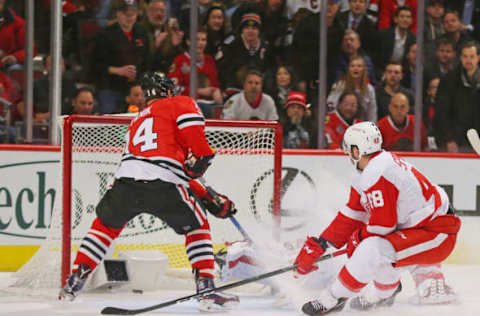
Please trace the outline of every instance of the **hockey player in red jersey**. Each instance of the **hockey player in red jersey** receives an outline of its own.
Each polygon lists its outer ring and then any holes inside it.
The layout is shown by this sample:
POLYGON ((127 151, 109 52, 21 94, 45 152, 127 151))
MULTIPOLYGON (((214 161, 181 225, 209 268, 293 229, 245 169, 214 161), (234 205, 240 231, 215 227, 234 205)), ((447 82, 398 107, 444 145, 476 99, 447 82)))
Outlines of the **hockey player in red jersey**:
POLYGON ((397 294, 401 291, 400 274, 406 269, 412 269, 419 265, 431 265, 439 263, 447 258, 453 250, 460 227, 460 219, 453 214, 447 195, 441 187, 433 184, 419 171, 409 163, 397 156, 381 149, 382 137, 378 127, 372 122, 360 122, 349 127, 345 133, 343 143, 344 152, 348 154, 357 171, 352 182, 349 200, 319 237, 309 237, 300 251, 295 261, 298 273, 305 274, 315 269, 314 261, 323 254, 330 245, 339 248, 347 244, 348 260, 342 268, 334 282, 321 292, 317 298, 304 304, 301 310, 308 315, 322 315, 341 310, 351 296, 350 308, 361 310, 368 310, 376 307, 392 305, 397 294), (376 299, 372 300, 364 296, 356 296, 370 281, 374 284, 376 299))
MULTIPOLYGON (((82 242, 73 264, 72 272, 58 297, 73 299, 82 288, 88 276, 103 259, 111 243, 121 232, 126 223, 140 213, 145 212, 159 217, 178 234, 185 235, 186 253, 194 272, 198 292, 214 288, 214 260, 209 222, 205 210, 220 218, 228 217, 236 212, 234 204, 226 197, 206 188, 194 179, 203 175, 211 163, 216 153, 208 144, 204 131, 205 121, 202 113, 192 98, 184 96, 174 96, 175 85, 168 77, 161 73, 146 73, 140 82, 146 99, 147 105, 130 124, 125 136, 126 143, 120 165, 115 175, 115 182, 102 198, 96 208, 97 217, 82 242)), ((238 297, 220 292, 216 292, 200 298, 200 310, 211 311, 228 309, 238 303, 238 297)))

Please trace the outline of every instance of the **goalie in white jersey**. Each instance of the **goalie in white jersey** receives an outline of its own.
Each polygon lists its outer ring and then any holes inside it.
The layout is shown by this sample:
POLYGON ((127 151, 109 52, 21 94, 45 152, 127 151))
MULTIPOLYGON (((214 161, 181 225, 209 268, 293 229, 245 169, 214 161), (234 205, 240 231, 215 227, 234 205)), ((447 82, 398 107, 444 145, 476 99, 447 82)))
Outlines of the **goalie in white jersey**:
POLYGON ((350 126, 345 133, 343 142, 344 152, 348 154, 357 171, 352 182, 349 200, 319 237, 309 237, 294 262, 298 264, 297 272, 303 274, 309 273, 315 269, 314 262, 331 245, 337 248, 347 245, 347 254, 349 258, 340 271, 335 281, 319 294, 317 298, 303 305, 302 310, 307 315, 321 315, 340 310, 344 307, 348 299, 357 295, 368 283, 373 282, 377 298, 373 301, 363 296, 354 297, 350 303, 351 309, 366 310, 377 307, 392 305, 397 294, 401 291, 400 274, 406 269, 411 269, 419 265, 431 265, 440 263, 448 257, 453 250, 461 223, 459 218, 452 214, 447 195, 441 187, 433 184, 412 165, 394 154, 381 149, 382 137, 378 127, 372 122, 362 122, 350 126))

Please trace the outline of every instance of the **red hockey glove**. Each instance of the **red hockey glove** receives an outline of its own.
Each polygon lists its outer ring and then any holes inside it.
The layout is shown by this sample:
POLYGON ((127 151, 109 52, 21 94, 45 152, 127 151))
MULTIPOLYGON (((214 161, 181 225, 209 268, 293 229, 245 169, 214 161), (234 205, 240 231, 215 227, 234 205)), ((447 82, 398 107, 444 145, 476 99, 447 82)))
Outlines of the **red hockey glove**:
POLYGON ((188 176, 189 176, 194 179, 201 177, 205 172, 210 165, 215 155, 211 155, 209 156, 202 156, 197 159, 193 156, 185 161, 185 170, 188 176))
POLYGON ((296 271, 300 274, 305 274, 309 273, 318 269, 318 265, 314 265, 316 259, 324 254, 328 246, 327 242, 324 238, 308 237, 302 248, 296 258, 294 264, 298 264, 296 271))
POLYGON ((221 218, 226 218, 233 215, 237 212, 235 205, 227 196, 220 194, 215 191, 210 187, 206 187, 207 191, 207 194, 200 198, 200 201, 206 210, 216 217, 221 218))
POLYGON ((358 245, 359 245, 362 240, 361 235, 361 229, 357 229, 350 237, 347 246, 347 254, 348 258, 350 258, 358 245))

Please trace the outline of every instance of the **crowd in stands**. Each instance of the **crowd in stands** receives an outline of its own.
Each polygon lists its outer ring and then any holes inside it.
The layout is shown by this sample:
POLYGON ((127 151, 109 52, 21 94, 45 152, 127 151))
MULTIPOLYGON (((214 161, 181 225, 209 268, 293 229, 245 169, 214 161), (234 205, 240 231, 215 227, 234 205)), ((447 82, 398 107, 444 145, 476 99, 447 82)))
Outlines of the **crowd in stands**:
MULTIPOLYGON (((198 34, 190 34, 190 0, 67 0, 63 2, 62 114, 107 114, 142 111, 146 104, 137 80, 143 71, 152 70, 167 73, 177 83, 179 94, 190 95, 191 39, 196 38, 198 79, 196 85, 197 102, 207 118, 263 120, 279 120, 284 128, 284 148, 315 148, 318 143, 318 124, 320 0, 198 0, 198 34)), ((378 121, 386 149, 404 151, 413 150, 414 120, 414 98, 416 86, 417 24, 417 0, 328 0, 327 9, 327 112, 324 136, 329 149, 340 149, 343 133, 349 125, 363 120, 378 121)), ((422 150, 457 152, 470 151, 465 135, 469 128, 480 130, 480 72, 478 68, 480 52, 480 1, 464 0, 426 0, 423 51, 423 106, 421 136, 422 150)), ((22 98, 25 29, 23 1, 0 0, 0 117, 4 117, 9 103, 13 127, 8 127, 0 120, 0 142, 17 142, 21 137, 16 136, 25 114, 24 102, 22 98)), ((35 71, 34 90, 34 123, 47 125, 50 115, 49 96, 50 76, 50 0, 35 1, 35 60, 40 61, 35 71)))

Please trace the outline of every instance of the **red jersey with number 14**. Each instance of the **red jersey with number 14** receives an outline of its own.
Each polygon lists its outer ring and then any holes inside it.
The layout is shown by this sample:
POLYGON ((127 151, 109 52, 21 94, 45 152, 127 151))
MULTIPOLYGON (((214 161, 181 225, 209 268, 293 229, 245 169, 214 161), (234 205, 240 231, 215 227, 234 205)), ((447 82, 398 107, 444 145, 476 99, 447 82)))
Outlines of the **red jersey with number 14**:
POLYGON ((440 215, 446 214, 448 210, 448 196, 442 188, 429 182, 427 178, 409 163, 396 155, 386 151, 383 151, 372 156, 363 171, 357 173, 353 179, 348 203, 339 212, 334 220, 326 230, 322 233, 322 237, 333 243, 338 248, 343 246, 354 231, 362 227, 362 238, 374 235, 385 236, 397 230, 424 226, 429 221, 440 215))
POLYGON ((143 180, 153 180, 157 179, 178 184, 186 184, 190 179, 184 171, 184 163, 190 151, 195 157, 208 156, 214 154, 214 150, 209 146, 204 132, 205 120, 201 111, 193 99, 185 96, 176 96, 155 101, 141 112, 132 121, 125 136, 126 143, 120 166, 116 174, 116 178, 125 177, 143 180))

